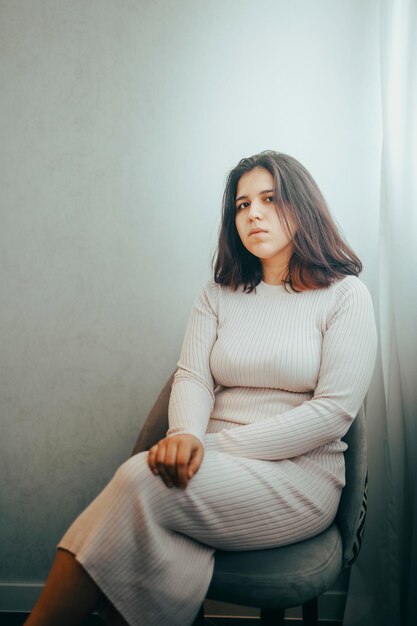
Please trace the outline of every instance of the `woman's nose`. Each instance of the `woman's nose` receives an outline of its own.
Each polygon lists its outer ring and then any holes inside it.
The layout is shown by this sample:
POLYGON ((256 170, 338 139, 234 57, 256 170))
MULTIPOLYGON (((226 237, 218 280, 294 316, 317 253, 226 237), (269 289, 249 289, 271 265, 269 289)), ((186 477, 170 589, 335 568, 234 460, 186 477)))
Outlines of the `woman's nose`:
POLYGON ((248 215, 248 218, 251 220, 258 218, 262 218, 262 214, 261 209, 258 203, 254 202, 253 202, 250 207, 248 215))

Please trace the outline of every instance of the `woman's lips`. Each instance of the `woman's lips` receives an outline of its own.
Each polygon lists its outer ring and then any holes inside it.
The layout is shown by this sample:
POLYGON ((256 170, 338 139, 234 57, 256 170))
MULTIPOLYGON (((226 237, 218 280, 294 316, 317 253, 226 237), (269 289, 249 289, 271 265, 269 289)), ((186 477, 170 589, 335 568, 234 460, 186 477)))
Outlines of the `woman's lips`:
POLYGON ((255 236, 267 234, 267 231, 265 231, 261 230, 263 231, 258 231, 250 233, 249 237, 250 236, 255 236))

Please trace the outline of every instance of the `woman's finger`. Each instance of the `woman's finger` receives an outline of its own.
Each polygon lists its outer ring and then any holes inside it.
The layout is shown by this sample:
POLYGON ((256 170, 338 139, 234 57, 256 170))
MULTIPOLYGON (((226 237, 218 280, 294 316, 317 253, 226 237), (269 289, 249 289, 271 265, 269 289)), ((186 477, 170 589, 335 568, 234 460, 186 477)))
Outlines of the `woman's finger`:
POLYGON ((178 486, 184 490, 187 486, 189 478, 187 474, 191 453, 191 446, 189 442, 182 442, 178 445, 177 454, 177 460, 176 458, 177 466, 178 486))
POLYGON ((165 443, 165 455, 164 464, 165 470, 175 486, 179 486, 177 471, 177 464, 178 444, 175 440, 171 440, 167 439, 165 443))
POLYGON ((198 446, 194 451, 188 466, 187 474, 189 479, 196 474, 200 467, 202 463, 204 455, 204 450, 203 446, 198 446))
POLYGON ((161 478, 167 487, 172 487, 174 483, 168 473, 165 466, 165 456, 166 450, 164 445, 159 445, 158 450, 156 454, 156 458, 155 463, 161 478))
POLYGON ((156 464, 155 459, 156 461, 156 454, 158 449, 158 445, 157 444, 150 448, 149 452, 148 450, 148 455, 147 459, 148 465, 153 473, 156 475, 159 473, 156 464))

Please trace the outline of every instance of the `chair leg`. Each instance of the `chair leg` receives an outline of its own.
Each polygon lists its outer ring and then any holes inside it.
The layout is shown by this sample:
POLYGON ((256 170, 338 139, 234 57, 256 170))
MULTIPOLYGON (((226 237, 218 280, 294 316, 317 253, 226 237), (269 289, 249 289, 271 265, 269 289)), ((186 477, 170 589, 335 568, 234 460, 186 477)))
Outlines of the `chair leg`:
POLYGON ((285 613, 285 609, 278 608, 276 609, 261 609, 260 622, 260 626, 284 626, 285 613))
POLYGON ((192 625, 193 626, 204 626, 205 621, 204 620, 204 603, 203 603, 200 608, 198 613, 192 625))
POLYGON ((306 626, 318 626, 318 599, 317 597, 306 602, 302 605, 303 625, 306 626))

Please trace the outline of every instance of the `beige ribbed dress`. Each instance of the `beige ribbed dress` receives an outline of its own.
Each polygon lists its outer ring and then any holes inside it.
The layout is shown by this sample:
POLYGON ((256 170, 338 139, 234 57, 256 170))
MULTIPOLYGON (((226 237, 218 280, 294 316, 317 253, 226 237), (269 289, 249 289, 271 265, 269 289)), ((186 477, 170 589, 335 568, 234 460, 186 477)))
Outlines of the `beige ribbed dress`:
POLYGON ((147 451, 136 455, 122 464, 106 487, 72 524, 58 545, 72 551, 131 626, 185 626, 192 623, 207 592, 213 572, 215 549, 238 550, 260 549, 297 542, 322 532, 334 520, 345 478, 343 437, 361 406, 370 383, 376 356, 376 331, 371 297, 365 285, 357 278, 349 275, 326 289, 297 293, 261 282, 251 294, 230 289, 209 280, 194 304, 188 323, 170 399, 168 436, 188 432, 200 438, 206 447, 202 465, 185 490, 166 487, 159 476, 152 475, 147 463, 147 451))

